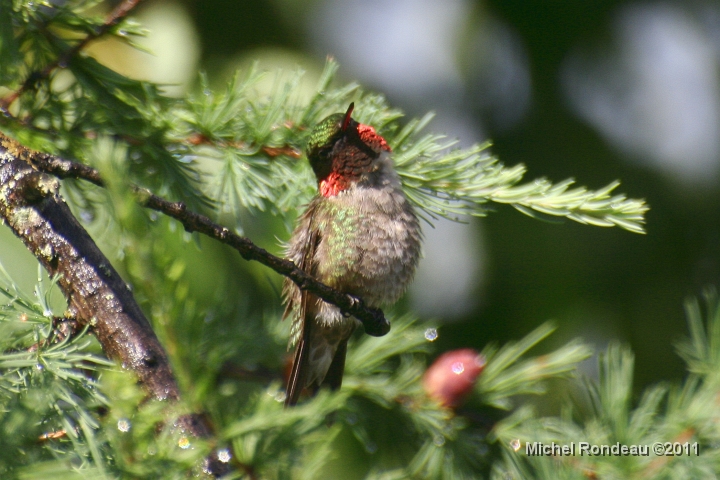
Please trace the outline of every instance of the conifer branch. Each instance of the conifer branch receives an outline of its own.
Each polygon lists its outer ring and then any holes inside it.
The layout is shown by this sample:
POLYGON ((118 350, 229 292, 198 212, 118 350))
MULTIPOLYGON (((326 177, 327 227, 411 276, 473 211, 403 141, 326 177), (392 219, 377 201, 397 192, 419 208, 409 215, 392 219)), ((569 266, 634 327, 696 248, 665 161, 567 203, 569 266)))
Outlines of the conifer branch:
POLYGON ((637 400, 633 390, 634 355, 627 347, 613 342, 599 357, 598 380, 585 379, 578 398, 566 405, 562 416, 540 417, 527 405, 495 424, 489 438, 497 440, 504 451, 502 460, 495 463, 494 470, 512 478, 603 478, 609 475, 642 478, 702 478, 716 476, 718 453, 714 447, 720 439, 718 424, 718 366, 720 362, 720 306, 716 289, 710 287, 705 293, 705 312, 695 298, 686 301, 686 312, 690 336, 678 345, 678 353, 687 363, 690 374, 679 384, 649 386, 637 400), (593 446, 630 446, 630 455, 622 454, 622 462, 617 462, 618 455, 528 455, 528 446, 543 444, 570 445, 579 440, 593 446))
POLYGON ((336 62, 329 60, 316 88, 316 93, 309 101, 297 102, 292 98, 298 89, 300 73, 278 82, 270 101, 252 102, 251 88, 262 75, 251 68, 243 78, 236 74, 225 92, 212 92, 203 78, 202 90, 209 93, 175 106, 174 115, 184 123, 185 130, 192 132, 188 145, 207 147, 188 151, 189 156, 215 158, 223 163, 211 173, 219 187, 214 199, 235 211, 247 209, 275 209, 280 215, 288 210, 287 205, 296 205, 298 193, 310 195, 310 169, 294 161, 307 141, 307 127, 319 122, 327 114, 343 110, 350 101, 356 102, 356 120, 375 127, 393 149, 393 160, 407 196, 426 218, 444 217, 455 220, 467 216, 486 216, 490 202, 509 204, 523 213, 535 217, 546 216, 564 217, 580 223, 606 227, 616 226, 635 233, 644 233, 645 215, 649 208, 645 201, 614 193, 620 182, 615 181, 597 190, 574 186, 574 180, 570 179, 554 183, 544 178, 525 181, 526 167, 521 164, 507 167, 489 152, 490 141, 467 148, 457 148, 457 142, 443 135, 423 133, 434 115, 430 113, 401 125, 402 112, 389 106, 382 95, 362 92, 356 83, 333 89, 332 84, 338 67, 336 62))
MULTIPOLYGON (((74 217, 67 205, 57 194, 59 183, 55 178, 35 170, 26 160, 31 152, 3 135, 0 139, 0 217, 23 242, 52 277, 57 275, 58 285, 67 299, 69 312, 85 325, 89 326, 109 357, 120 361, 122 365, 136 373, 144 387, 154 399, 176 401, 180 398, 179 388, 171 370, 167 355, 128 287, 85 230, 74 217)), ((201 439, 210 437, 209 428, 198 415, 184 415, 175 421, 175 427, 201 439)), ((228 472, 228 466, 215 458, 208 458, 203 468, 209 473, 220 475, 228 472)))
POLYGON ((112 28, 125 18, 142 0, 124 0, 115 7, 115 9, 106 17, 105 22, 52 62, 46 66, 40 71, 31 72, 18 89, 6 97, 0 100, 0 111, 9 116, 8 107, 24 93, 33 88, 40 81, 50 76, 53 71, 58 68, 65 68, 73 57, 74 57, 91 42, 103 36, 112 28))
POLYGON ((454 149, 455 142, 446 140, 443 135, 428 135, 411 142, 432 118, 432 113, 420 119, 413 120, 388 140, 395 150, 394 160, 408 195, 421 209, 432 217, 439 216, 453 219, 465 215, 484 216, 487 212, 487 202, 492 202, 511 205, 519 211, 532 217, 548 216, 563 217, 584 224, 605 227, 619 227, 634 233, 645 234, 645 213, 650 209, 643 199, 628 198, 623 194, 612 194, 621 183, 615 181, 597 190, 580 187, 571 188, 575 181, 569 178, 556 184, 542 177, 522 184, 527 168, 522 164, 506 167, 486 151, 491 143, 476 145, 464 150, 454 149))
MULTIPOLYGON (((389 331, 390 325, 381 310, 365 306, 361 299, 334 289, 318 281, 298 267, 292 262, 273 255, 253 243, 245 237, 236 234, 205 216, 189 210, 184 202, 171 202, 145 189, 132 184, 131 189, 142 206, 162 213, 180 222, 187 232, 198 232, 230 246, 239 252, 243 259, 257 261, 292 280, 302 289, 312 292, 327 302, 337 306, 346 314, 353 316, 362 322, 366 332, 372 336, 383 336, 389 331)), ((106 186, 97 170, 89 166, 47 154, 29 151, 27 158, 30 163, 40 170, 61 178, 83 179, 101 187, 106 186)))

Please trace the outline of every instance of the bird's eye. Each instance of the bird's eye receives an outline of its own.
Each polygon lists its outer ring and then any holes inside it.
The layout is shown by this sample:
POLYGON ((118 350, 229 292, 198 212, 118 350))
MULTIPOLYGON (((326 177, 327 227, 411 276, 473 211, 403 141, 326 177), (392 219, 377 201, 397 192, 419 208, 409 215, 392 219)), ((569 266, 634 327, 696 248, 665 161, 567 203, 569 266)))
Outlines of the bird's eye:
POLYGON ((325 146, 318 149, 318 157, 323 159, 327 159, 329 158, 332 151, 332 146, 325 146))

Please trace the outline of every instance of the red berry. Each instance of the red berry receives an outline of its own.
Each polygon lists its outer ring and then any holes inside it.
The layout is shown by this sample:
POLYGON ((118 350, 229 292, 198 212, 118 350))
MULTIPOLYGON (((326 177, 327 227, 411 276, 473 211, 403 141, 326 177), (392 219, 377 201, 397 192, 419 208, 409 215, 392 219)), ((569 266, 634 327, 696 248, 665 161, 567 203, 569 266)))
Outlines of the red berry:
POLYGON ((435 361, 427 370, 423 378, 423 386, 428 396, 434 399, 444 406, 450 408, 455 408, 461 405, 472 389, 475 381, 485 367, 486 361, 484 357, 473 349, 460 349, 447 352, 440 356, 435 361))

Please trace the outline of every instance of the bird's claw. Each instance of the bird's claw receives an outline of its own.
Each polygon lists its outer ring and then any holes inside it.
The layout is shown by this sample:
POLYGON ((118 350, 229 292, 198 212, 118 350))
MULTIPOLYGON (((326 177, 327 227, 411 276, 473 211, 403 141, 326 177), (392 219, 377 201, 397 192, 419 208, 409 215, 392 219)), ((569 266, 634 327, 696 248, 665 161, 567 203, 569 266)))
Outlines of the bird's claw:
POLYGON ((373 308, 372 310, 374 317, 372 321, 363 321, 363 325, 367 334, 371 336, 378 337, 386 335, 390 330, 390 324, 383 314, 382 310, 373 308))
MULTIPOLYGON (((368 311, 372 312, 372 319, 365 318, 359 319, 363 325, 366 333, 371 336, 378 337, 386 335, 390 329, 390 323, 385 317, 381 309, 377 308, 368 307, 368 311)), ((351 309, 364 304, 362 300, 349 294, 348 296, 351 302, 351 309)), ((352 316, 352 314, 346 311, 342 311, 345 318, 352 316)))

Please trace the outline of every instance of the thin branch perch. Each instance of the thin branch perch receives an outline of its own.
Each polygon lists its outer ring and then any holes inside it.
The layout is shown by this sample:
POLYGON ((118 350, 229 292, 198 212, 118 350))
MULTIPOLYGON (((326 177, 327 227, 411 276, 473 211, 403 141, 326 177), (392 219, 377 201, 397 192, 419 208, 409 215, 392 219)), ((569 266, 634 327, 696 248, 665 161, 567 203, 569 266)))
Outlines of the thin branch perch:
MULTIPOLYGON (((232 232, 203 215, 190 211, 183 202, 172 202, 153 194, 149 190, 132 185, 131 188, 142 206, 162 213, 180 222, 187 232, 198 232, 230 246, 237 250, 244 259, 257 261, 292 280, 302 289, 313 293, 325 301, 339 307, 343 313, 353 316, 362 322, 366 333, 372 336, 384 336, 390 329, 390 325, 381 310, 365 306, 361 299, 334 289, 316 280, 298 267, 292 262, 273 255, 254 244, 248 239, 232 232)), ((99 172, 95 169, 86 165, 43 153, 29 152, 27 160, 39 170, 61 178, 83 179, 101 187, 105 186, 99 172)))

